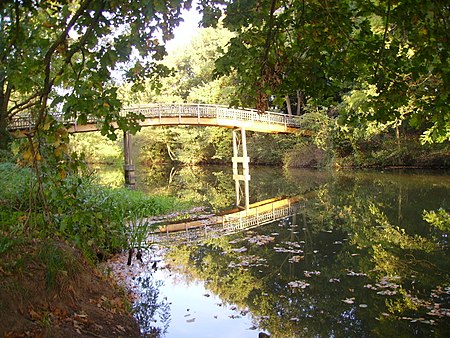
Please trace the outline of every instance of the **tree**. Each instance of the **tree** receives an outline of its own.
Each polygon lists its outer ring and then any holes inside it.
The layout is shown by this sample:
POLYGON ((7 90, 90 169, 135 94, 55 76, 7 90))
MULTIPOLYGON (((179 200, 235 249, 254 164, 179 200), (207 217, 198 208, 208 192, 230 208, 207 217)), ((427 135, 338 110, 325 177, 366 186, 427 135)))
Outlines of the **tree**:
MULTIPOLYGON (((237 34, 230 42, 227 53, 217 61, 218 72, 225 73, 235 69, 241 93, 238 103, 263 109, 269 106, 281 106, 285 100, 288 108, 292 97, 296 97, 299 109, 307 101, 315 105, 326 106, 334 112, 344 96, 355 90, 365 90, 372 85, 376 94, 366 100, 367 112, 363 119, 384 122, 407 121, 409 125, 423 132, 423 141, 442 142, 450 138, 450 115, 447 104, 449 92, 448 42, 449 38, 448 19, 450 10, 445 1, 438 0, 430 2, 402 0, 398 1, 330 0, 326 1, 310 0, 252 0, 223 2, 205 0, 200 2, 204 9, 204 25, 215 25, 222 15, 224 26, 237 34)), ((350 123, 355 115, 350 107, 340 104, 341 112, 350 123)))
POLYGON ((158 62, 165 54, 164 42, 172 37, 172 30, 180 21, 181 8, 190 8, 191 0, 132 1, 80 0, 8 0, 0 2, 0 148, 6 149, 8 140, 7 124, 13 117, 23 113, 31 114, 38 131, 51 120, 50 112, 62 110, 66 117, 76 117, 81 124, 86 120, 88 115, 99 119, 102 124, 102 134, 114 137, 114 129, 109 123, 114 120, 118 122, 120 128, 136 130, 134 123, 140 117, 134 114, 123 118, 118 114, 121 104, 117 97, 117 86, 113 80, 115 74, 138 85, 146 78, 155 79, 166 72, 166 68, 158 62))
POLYGON ((217 104, 228 104, 235 88, 233 81, 235 74, 228 74, 219 77, 215 76, 215 60, 223 54, 226 45, 233 35, 230 31, 221 27, 211 28, 202 28, 191 42, 169 53, 161 63, 172 71, 170 75, 160 81, 159 85, 155 86, 154 81, 147 80, 141 91, 132 93, 132 84, 128 83, 121 88, 121 95, 131 103, 153 103, 157 102, 168 103, 179 103, 183 102, 217 104))

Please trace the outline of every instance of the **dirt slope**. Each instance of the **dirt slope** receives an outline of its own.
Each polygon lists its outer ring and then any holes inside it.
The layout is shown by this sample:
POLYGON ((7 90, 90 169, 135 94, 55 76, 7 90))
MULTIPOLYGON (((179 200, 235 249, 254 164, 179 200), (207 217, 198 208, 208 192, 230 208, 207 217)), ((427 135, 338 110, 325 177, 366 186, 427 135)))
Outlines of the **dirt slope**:
POLYGON ((53 240, 40 241, 34 240, 25 243, 15 243, 9 246, 7 250, 0 251, 0 337, 140 337, 139 327, 130 313, 130 305, 128 296, 111 281, 106 279, 83 259, 81 254, 68 244, 53 240))

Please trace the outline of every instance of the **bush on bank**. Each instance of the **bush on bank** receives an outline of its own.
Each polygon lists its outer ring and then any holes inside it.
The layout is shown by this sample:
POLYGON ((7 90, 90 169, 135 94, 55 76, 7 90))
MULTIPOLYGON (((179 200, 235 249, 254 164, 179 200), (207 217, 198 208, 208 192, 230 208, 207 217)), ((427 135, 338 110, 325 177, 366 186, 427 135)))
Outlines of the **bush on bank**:
POLYGON ((181 207, 174 198, 166 196, 148 196, 143 193, 123 188, 109 188, 95 184, 95 177, 90 175, 80 176, 70 176, 65 179, 62 184, 53 184, 46 180, 44 187, 45 199, 39 198, 38 187, 35 176, 30 169, 20 167, 10 162, 0 163, 0 174, 3 179, 0 182, 0 252, 21 238, 37 237, 39 238, 58 237, 73 243, 92 261, 130 247, 130 235, 129 223, 138 218, 161 214, 181 207))

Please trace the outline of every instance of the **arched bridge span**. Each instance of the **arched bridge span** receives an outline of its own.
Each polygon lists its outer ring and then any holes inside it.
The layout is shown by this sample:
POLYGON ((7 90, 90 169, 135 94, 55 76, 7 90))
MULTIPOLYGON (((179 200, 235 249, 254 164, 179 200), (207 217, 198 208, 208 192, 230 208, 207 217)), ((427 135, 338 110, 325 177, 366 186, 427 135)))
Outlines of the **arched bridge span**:
MULTIPOLYGON (((180 125, 203 126, 216 126, 230 128, 244 128, 244 130, 268 133, 294 133, 300 131, 300 126, 297 120, 291 116, 270 111, 262 112, 253 109, 233 108, 217 105, 195 104, 148 104, 144 105, 137 105, 126 107, 120 112, 124 117, 129 113, 137 113, 141 114, 146 118, 140 122, 141 127, 150 126, 176 126, 180 125)), ((87 132, 99 130, 98 120, 91 118, 84 124, 79 124, 76 118, 66 119, 63 113, 56 114, 52 113, 53 117, 62 122, 67 126, 70 132, 87 132)), ((22 115, 12 119, 9 124, 9 130, 18 136, 22 136, 27 132, 32 131, 35 127, 33 119, 30 115, 22 115)))

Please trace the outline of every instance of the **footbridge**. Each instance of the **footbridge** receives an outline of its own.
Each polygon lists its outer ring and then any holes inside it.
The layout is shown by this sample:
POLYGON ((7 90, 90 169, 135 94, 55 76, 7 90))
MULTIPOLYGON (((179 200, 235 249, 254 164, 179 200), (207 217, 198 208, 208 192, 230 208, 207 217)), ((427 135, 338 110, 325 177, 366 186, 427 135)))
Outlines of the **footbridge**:
MULTIPOLYGON (((253 109, 233 108, 217 105, 195 104, 146 104, 126 107, 119 113, 125 118, 129 113, 138 114, 143 117, 139 123, 141 127, 156 126, 210 126, 223 127, 232 129, 233 141, 233 155, 232 159, 233 171, 233 177, 236 187, 236 205, 244 205, 248 210, 249 204, 249 184, 250 176, 249 167, 250 159, 247 153, 246 131, 251 131, 267 133, 298 133, 302 131, 299 121, 292 116, 270 111, 261 112, 253 109), (240 195, 244 196, 242 201, 240 195)), ((99 131, 102 122, 93 116, 88 117, 82 125, 76 117, 67 118, 64 113, 50 113, 55 119, 65 125, 69 132, 76 133, 99 131)), ((14 117, 10 122, 8 126, 10 132, 17 137, 23 137, 33 132, 36 126, 32 114, 25 114, 14 117)), ((133 187, 135 183, 135 168, 131 156, 132 143, 130 133, 124 132, 124 172, 126 185, 133 187)), ((110 122, 113 127, 118 128, 117 122, 110 122)))
MULTIPOLYGON (((269 133, 294 133, 300 131, 300 126, 297 120, 293 117, 288 115, 270 111, 260 112, 254 109, 234 108, 218 105, 194 104, 147 104, 143 105, 135 105, 123 108, 120 114, 125 117, 129 114, 133 113, 142 115, 144 119, 138 123, 143 127, 152 126, 178 126, 182 125, 199 126, 214 126, 230 128, 244 128, 249 131, 269 133)), ((52 113, 51 115, 58 121, 66 125, 69 131, 74 133, 98 131, 101 121, 97 118, 87 116, 88 118, 85 124, 79 124, 76 118, 67 118, 64 113, 52 113)), ((24 114, 15 117, 11 120, 8 126, 9 130, 17 137, 25 136, 25 134, 33 131, 35 127, 35 123, 31 114, 24 114)), ((113 121, 112 126, 118 127, 113 121)))

